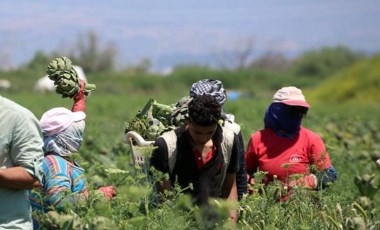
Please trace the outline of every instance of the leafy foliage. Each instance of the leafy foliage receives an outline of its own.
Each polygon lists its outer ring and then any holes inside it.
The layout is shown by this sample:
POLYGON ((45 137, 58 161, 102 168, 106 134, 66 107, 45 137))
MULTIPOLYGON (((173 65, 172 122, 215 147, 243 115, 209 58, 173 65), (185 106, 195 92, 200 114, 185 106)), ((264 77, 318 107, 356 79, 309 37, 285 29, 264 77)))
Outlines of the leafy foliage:
POLYGON ((378 99, 380 95, 380 69, 379 65, 380 61, 380 56, 378 55, 362 61, 342 71, 323 82, 320 86, 315 89, 315 93, 312 95, 315 100, 320 100, 334 102, 342 102, 353 101, 363 103, 378 103, 378 99))
POLYGON ((342 46, 335 47, 326 47, 316 50, 308 51, 295 60, 295 63, 293 64, 292 71, 295 75, 300 76, 323 78, 335 73, 342 69, 351 65, 357 61, 365 57, 363 53, 351 51, 349 48, 342 46))

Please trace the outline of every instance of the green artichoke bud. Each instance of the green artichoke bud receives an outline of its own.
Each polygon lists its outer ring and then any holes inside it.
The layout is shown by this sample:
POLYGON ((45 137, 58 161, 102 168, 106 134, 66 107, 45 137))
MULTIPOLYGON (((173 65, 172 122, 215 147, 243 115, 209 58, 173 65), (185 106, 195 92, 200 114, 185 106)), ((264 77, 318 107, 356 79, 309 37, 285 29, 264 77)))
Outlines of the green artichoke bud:
POLYGON ((48 75, 53 77, 54 79, 56 74, 59 74, 60 71, 68 70, 68 71, 72 68, 72 64, 71 60, 66 57, 62 56, 63 57, 56 58, 48 64, 47 73, 48 75))
POLYGON ((134 131, 138 133, 143 136, 145 135, 147 129, 144 121, 136 117, 135 117, 130 120, 130 121, 125 124, 125 133, 129 132, 130 131, 134 131))

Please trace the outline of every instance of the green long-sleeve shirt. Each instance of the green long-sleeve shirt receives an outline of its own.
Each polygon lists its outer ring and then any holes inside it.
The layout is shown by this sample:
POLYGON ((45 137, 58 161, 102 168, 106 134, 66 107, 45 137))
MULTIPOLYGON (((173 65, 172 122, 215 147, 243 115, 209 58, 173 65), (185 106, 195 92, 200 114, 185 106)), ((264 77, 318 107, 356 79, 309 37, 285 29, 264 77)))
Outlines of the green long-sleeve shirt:
MULTIPOLYGON (((0 170, 16 166, 21 166, 31 175, 36 176, 37 167, 44 156, 42 151, 43 142, 38 120, 29 110, 6 98, 0 96, 0 170)), ((29 198, 29 190, 15 190, 0 187, 0 229, 16 228, 23 229, 32 229, 31 212, 29 198)))

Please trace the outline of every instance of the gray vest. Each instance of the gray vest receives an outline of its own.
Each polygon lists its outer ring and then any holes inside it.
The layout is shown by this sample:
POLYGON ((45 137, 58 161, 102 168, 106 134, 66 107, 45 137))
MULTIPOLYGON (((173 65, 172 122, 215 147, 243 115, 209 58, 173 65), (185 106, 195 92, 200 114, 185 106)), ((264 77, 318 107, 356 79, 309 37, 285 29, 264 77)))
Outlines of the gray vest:
MULTIPOLYGON (((219 185, 220 190, 222 186, 225 178, 227 169, 229 164, 233 146, 234 140, 234 135, 235 135, 232 129, 224 128, 223 129, 223 138, 221 144, 221 150, 223 155, 224 161, 224 163, 222 167, 221 182, 219 185)), ((174 130, 172 130, 161 135, 161 136, 165 141, 167 146, 168 152, 168 157, 169 173, 171 174, 173 171, 176 162, 177 152, 177 136, 174 130)))

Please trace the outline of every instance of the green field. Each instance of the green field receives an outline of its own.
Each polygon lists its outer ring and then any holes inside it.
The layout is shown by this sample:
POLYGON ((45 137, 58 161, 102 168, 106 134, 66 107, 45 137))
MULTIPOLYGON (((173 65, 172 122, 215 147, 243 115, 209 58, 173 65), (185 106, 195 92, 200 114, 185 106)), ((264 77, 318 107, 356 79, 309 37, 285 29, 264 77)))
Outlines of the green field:
MULTIPOLYGON (((235 114, 236 121, 241 125, 245 144, 252 133, 263 127, 263 114, 275 90, 281 86, 305 84, 305 97, 310 99, 312 107, 303 123, 305 127, 312 129, 323 137, 332 161, 338 172, 338 179, 334 185, 322 191, 316 192, 298 191, 292 200, 284 204, 278 203, 275 198, 280 188, 278 183, 264 188, 261 184, 254 185, 258 192, 244 198, 239 207, 239 216, 238 229, 380 229, 380 167, 375 161, 380 158, 380 104, 378 100, 380 85, 380 75, 374 64, 379 62, 377 57, 337 73, 329 79, 317 84, 315 80, 302 84, 293 77, 272 81, 267 79, 276 79, 282 74, 273 74, 259 78, 250 78, 247 70, 245 77, 252 87, 237 85, 245 78, 237 77, 235 86, 230 75, 243 73, 224 73, 221 78, 229 88, 237 88, 251 92, 250 96, 227 102, 224 107, 227 112, 235 114), (357 88, 350 88, 352 96, 343 97, 348 83, 357 78, 361 78, 356 83, 357 88), (363 87, 363 81, 368 81, 367 85, 363 87), (357 73, 352 77, 349 73, 357 73)), ((121 183, 118 187, 118 196, 111 202, 103 200, 97 193, 93 192, 88 200, 79 203, 75 209, 75 214, 69 212, 58 217, 56 213, 44 217, 44 222, 59 229, 225 229, 232 227, 225 220, 226 211, 232 204, 220 201, 212 202, 217 216, 210 222, 202 210, 191 205, 188 197, 183 195, 176 190, 166 196, 171 198, 157 204, 151 195, 153 186, 147 178, 131 165, 131 153, 128 146, 124 141, 124 126, 151 97, 164 104, 170 104, 187 94, 193 78, 173 76, 162 78, 152 76, 129 78, 114 76, 95 75, 89 80, 99 88, 87 98, 87 118, 84 144, 77 161, 86 169, 87 177, 92 189, 98 186, 121 183)), ((24 90, 4 91, 0 94, 28 107, 39 119, 44 111, 53 107, 62 106, 69 108, 72 104, 70 99, 62 99, 56 93, 42 94, 25 89, 32 83, 24 83, 18 78, 14 78, 24 90)), ((199 75, 195 74, 199 78, 209 76, 207 71, 199 75)), ((219 76, 220 72, 212 72, 213 76, 219 76)), ((263 176, 258 173, 256 177, 263 176)))

